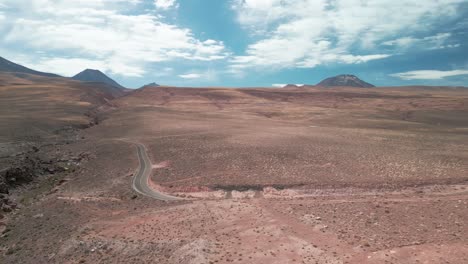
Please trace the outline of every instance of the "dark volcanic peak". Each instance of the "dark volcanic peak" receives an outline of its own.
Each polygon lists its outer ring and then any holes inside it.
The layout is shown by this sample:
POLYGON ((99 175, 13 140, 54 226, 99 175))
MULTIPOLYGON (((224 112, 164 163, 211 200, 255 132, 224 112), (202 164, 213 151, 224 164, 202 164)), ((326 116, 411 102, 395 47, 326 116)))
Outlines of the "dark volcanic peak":
POLYGON ((29 74, 42 76, 49 77, 59 77, 61 76, 55 74, 36 71, 23 66, 12 62, 2 57, 0 57, 0 72, 24 73, 29 74))
POLYGON ((317 86, 330 87, 335 87, 339 86, 346 87, 357 87, 368 88, 375 87, 375 86, 360 79, 357 76, 348 74, 343 74, 345 75, 340 75, 333 77, 328 78, 320 82, 317 86))
POLYGON ((125 88, 119 84, 115 81, 100 71, 98 70, 91 69, 87 69, 83 71, 72 77, 72 79, 85 82, 99 82, 123 89, 125 88))
POLYGON ((145 85, 144 85, 141 87, 139 88, 152 87, 159 87, 160 85, 154 82, 150 83, 149 83, 145 85))

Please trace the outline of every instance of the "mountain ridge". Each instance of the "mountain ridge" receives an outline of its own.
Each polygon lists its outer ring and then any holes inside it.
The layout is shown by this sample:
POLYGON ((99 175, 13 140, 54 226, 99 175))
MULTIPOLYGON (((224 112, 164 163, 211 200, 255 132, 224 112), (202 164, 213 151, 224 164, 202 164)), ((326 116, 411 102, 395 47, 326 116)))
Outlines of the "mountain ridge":
POLYGON ((35 75, 47 77, 63 77, 61 76, 56 74, 37 71, 26 67, 8 60, 0 56, 0 72, 21 73, 23 73, 35 75))

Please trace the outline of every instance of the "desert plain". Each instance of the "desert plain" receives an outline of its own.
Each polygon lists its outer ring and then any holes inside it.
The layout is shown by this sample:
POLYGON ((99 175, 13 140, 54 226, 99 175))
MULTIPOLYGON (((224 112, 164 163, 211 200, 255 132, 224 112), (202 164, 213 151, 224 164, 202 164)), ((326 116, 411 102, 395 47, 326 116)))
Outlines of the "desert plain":
POLYGON ((468 263, 468 89, 460 87, 381 87, 371 88, 299 86, 290 85, 283 88, 213 88, 145 87, 137 90, 116 92, 101 84, 80 82, 67 79, 2 73, 0 77, 0 170, 29 175, 31 179, 11 178, 7 196, 2 194, 5 211, 1 218, 0 263, 321 263, 468 263), (154 198, 133 188, 136 177, 143 173, 137 145, 142 144, 150 162, 144 183, 155 192, 177 198, 172 200, 154 198))

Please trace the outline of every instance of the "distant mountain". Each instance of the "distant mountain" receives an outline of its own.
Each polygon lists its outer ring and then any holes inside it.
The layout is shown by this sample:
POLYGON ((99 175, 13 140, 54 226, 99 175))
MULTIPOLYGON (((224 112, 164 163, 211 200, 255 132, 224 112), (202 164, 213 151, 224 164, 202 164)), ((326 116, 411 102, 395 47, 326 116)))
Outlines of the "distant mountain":
POLYGON ((330 87, 335 87, 339 86, 346 87, 355 87, 368 88, 375 87, 375 86, 362 80, 355 76, 354 75, 344 74, 345 75, 340 75, 333 77, 328 78, 320 82, 317 86, 330 87))
POLYGON ((42 76, 47 77, 62 77, 60 76, 55 74, 42 72, 36 71, 23 66, 12 62, 2 57, 0 57, 0 72, 22 73, 23 73, 42 76))
POLYGON ((152 87, 159 87, 160 85, 154 82, 144 85, 141 87, 139 88, 152 87))
POLYGON ((87 69, 83 71, 72 77, 72 79, 84 82, 98 82, 107 84, 121 89, 125 89, 125 88, 109 77, 100 71, 91 69, 87 69))
POLYGON ((295 88, 299 87, 295 84, 288 84, 282 87, 283 88, 295 88))

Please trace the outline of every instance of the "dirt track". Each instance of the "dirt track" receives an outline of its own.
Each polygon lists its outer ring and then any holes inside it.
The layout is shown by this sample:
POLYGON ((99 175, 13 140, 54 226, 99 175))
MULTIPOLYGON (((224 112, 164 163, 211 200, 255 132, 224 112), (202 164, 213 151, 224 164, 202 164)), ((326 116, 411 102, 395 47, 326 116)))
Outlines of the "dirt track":
POLYGON ((150 176, 153 166, 150 161, 146 152, 146 149, 144 145, 140 143, 134 143, 137 147, 138 158, 140 166, 134 178, 132 186, 135 191, 139 193, 159 200, 166 201, 180 200, 181 198, 165 194, 153 188, 148 184, 150 180, 150 176))

